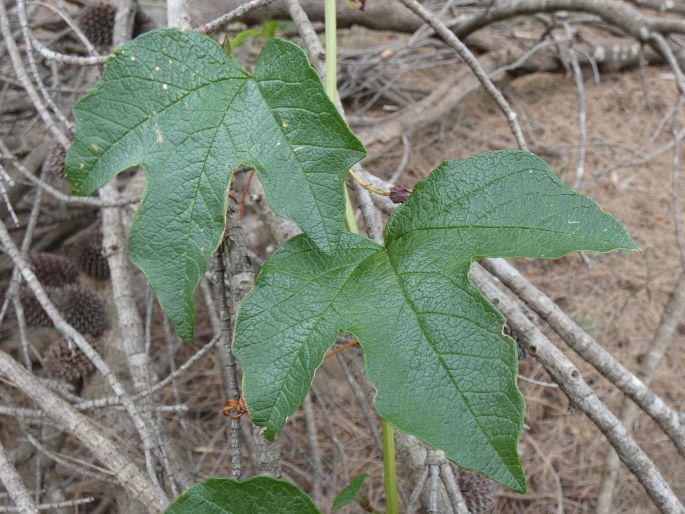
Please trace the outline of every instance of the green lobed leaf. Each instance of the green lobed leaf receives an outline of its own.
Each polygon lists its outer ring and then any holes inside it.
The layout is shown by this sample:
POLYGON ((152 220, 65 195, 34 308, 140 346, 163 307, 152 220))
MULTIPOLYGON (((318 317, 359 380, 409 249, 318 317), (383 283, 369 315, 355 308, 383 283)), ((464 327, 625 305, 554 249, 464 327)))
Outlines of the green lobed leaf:
POLYGON ((345 234, 337 252, 325 256, 306 236, 298 236, 283 246, 265 263, 253 292, 243 301, 237 321, 233 347, 244 372, 244 394, 251 417, 271 438, 301 404, 327 349, 342 330, 355 334, 364 352, 366 371, 377 392, 375 407, 379 414, 402 431, 417 436, 466 469, 476 471, 518 492, 527 489, 517 452, 525 407, 517 386, 517 354, 514 342, 502 334, 503 317, 467 279, 471 261, 483 256, 555 258, 576 250, 604 251, 638 248, 619 222, 601 210, 592 200, 569 189, 552 174, 543 160, 521 150, 479 154, 465 161, 447 161, 415 188, 409 200, 389 219, 384 248, 359 235, 345 234))
POLYGON ((337 247, 344 213, 343 179, 350 166, 366 155, 363 146, 352 134, 327 97, 319 78, 298 46, 279 39, 271 39, 262 50, 254 74, 249 74, 223 52, 221 46, 204 35, 169 28, 149 32, 115 50, 99 83, 73 107, 77 130, 65 163, 73 193, 89 195, 121 171, 140 164, 146 171, 147 186, 130 235, 130 257, 148 278, 162 306, 182 339, 191 340, 194 320, 192 295, 222 237, 228 200, 227 191, 233 169, 242 164, 257 169, 271 207, 280 215, 292 219, 326 253, 337 247))
POLYGON ((164 514, 321 514, 308 496, 296 486, 291 483, 265 476, 256 476, 243 481, 239 481, 229 478, 212 478, 196 484, 177 498, 166 510, 164 514))
POLYGON ((332 510, 337 510, 353 502, 357 497, 357 495, 368 475, 367 473, 361 473, 353 478, 348 486, 346 487, 337 495, 332 504, 332 510))

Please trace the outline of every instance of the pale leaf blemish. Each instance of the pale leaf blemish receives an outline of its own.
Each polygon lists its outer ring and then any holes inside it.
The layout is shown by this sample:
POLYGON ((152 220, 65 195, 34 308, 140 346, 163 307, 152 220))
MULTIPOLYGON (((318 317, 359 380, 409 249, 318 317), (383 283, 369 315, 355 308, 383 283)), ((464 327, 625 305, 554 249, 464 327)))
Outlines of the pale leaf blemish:
POLYGON ((285 122, 282 123, 282 128, 286 129, 287 128, 290 126, 285 122))
POLYGON ((156 136, 156 143, 158 144, 162 144, 164 141, 164 137, 159 125, 156 124, 155 126, 156 136))
POLYGON ((154 71, 158 72, 160 71, 160 67, 159 66, 155 66, 154 71))
POLYGON ((93 151, 97 153, 101 151, 101 148, 96 144, 94 143, 90 145, 90 146, 93 151))
POLYGON ((163 90, 168 90, 168 84, 163 84, 162 86, 163 90))
POLYGON ((81 168, 81 170, 85 168, 85 163, 81 162, 79 168, 80 170, 81 168))

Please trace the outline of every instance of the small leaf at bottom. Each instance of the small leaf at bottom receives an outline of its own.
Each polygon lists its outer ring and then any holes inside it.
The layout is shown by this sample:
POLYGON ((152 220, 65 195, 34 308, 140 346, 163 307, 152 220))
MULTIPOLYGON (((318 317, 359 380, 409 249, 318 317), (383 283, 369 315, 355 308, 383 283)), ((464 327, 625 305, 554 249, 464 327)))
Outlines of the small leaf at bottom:
POLYGON ((169 507, 164 514, 321 514, 309 497, 296 486, 288 482, 264 476, 259 476, 242 481, 226 478, 214 478, 206 480, 193 486, 181 495, 169 507))
POLYGON ((352 479, 349 485, 342 490, 335 498, 332 505, 332 509, 336 510, 345 506, 354 501, 365 480, 369 475, 366 473, 361 473, 352 479))

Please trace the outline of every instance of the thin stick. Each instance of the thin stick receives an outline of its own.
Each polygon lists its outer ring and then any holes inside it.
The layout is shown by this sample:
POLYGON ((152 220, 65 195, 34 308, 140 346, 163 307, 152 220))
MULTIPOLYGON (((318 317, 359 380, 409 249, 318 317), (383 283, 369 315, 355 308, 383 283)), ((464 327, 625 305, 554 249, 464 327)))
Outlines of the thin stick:
POLYGON ((679 178, 680 172, 680 140, 677 127, 677 117, 683 102, 683 94, 678 96, 674 112, 672 127, 673 147, 672 170, 672 204, 676 241, 678 248, 683 272, 685 272, 685 247, 683 241, 681 212, 680 191, 681 187, 679 178))
POLYGON ((442 453, 439 466, 440 470, 440 476, 445 487, 453 509, 455 510, 456 514, 470 514, 469 510, 459 487, 451 466, 443 454, 442 453))
POLYGON ((406 510, 406 514, 415 514, 416 509, 418 506, 421 495, 426 482, 429 475, 430 468, 425 465, 424 470, 417 481, 409 499, 409 501, 406 510))
POLYGON ((376 425, 368 408, 368 402, 361 391, 360 386, 349 367, 342 354, 338 354, 337 359, 339 363, 359 408, 369 427, 373 437, 379 449, 382 449, 382 441, 376 425))
MULTIPOLYGON (((666 352, 673 339, 678 323, 685 314, 685 270, 674 288, 668 303, 664 309, 659 326, 652 340, 648 346, 649 349, 641 363, 638 374, 646 386, 649 386, 654 376, 654 371, 666 352)), ((596 514, 608 514, 612 512, 612 503, 616 481, 618 473, 619 461, 616 452, 610 449, 605 461, 602 480, 597 497, 596 514)), ((629 431, 639 412, 638 406, 624 398, 620 416, 621 422, 629 431)))
POLYGON ((405 170, 407 163, 409 159, 410 151, 410 147, 409 140, 405 131, 401 136, 401 140, 403 147, 403 151, 401 159, 397 167, 388 182, 392 184, 396 184, 405 170))
POLYGON ((8 17, 4 2, 0 2, 0 31, 3 35, 7 49, 11 59, 16 75, 44 123, 50 132, 60 144, 66 148, 70 144, 67 136, 59 129, 39 95, 33 86, 25 70, 21 56, 12 35, 8 17))
MULTIPOLYGON (((439 514, 438 509, 438 489, 440 481, 439 476, 439 465, 432 463, 427 466, 430 471, 430 487, 429 491, 428 500, 427 510, 429 514, 439 514)), ((429 456, 432 451, 434 450, 429 450, 429 456)))
MULTIPOLYGON (((220 327, 220 341, 219 352, 222 362, 222 369, 227 395, 227 400, 240 401, 240 393, 237 378, 237 366, 231 347, 232 319, 228 309, 231 302, 226 291, 226 280, 230 283, 232 270, 227 273, 226 262, 232 264, 230 255, 226 256, 224 249, 224 244, 219 250, 217 257, 216 278, 216 288, 219 305, 220 327)), ((231 475, 238 480, 242 474, 242 460, 240 444, 241 427, 240 419, 229 419, 229 445, 231 449, 231 475)), ((238 221, 234 219, 231 224, 238 221)))
POLYGON ((30 493, 26 487, 22 479, 9 459, 0 441, 0 480, 16 505, 19 512, 30 514, 38 513, 36 506, 31 497, 30 493))
POLYGON ((503 259, 483 259, 482 264, 545 320, 564 340, 575 352, 592 365, 612 383, 639 405, 643 410, 653 418, 676 446, 681 455, 685 456, 685 427, 680 422, 678 414, 636 376, 619 363, 608 351, 578 325, 560 308, 541 291, 536 288, 511 265, 503 259))
MULTIPOLYGON (((137 407, 130 398, 121 384, 106 363, 80 333, 67 323, 49 298, 47 294, 28 264, 22 257, 18 249, 14 243, 4 224, 0 220, 0 242, 9 256, 20 271, 27 284, 55 327, 69 340, 75 342, 77 346, 89 359, 124 405, 141 437, 145 448, 152 449, 151 435, 137 407)), ((158 487, 157 491, 163 502, 167 501, 166 495, 162 489, 158 487)))
MULTIPOLYGON (((325 399, 317 390, 316 386, 312 385, 312 391, 316 397, 320 406, 330 437, 340 456, 342 467, 342 477, 345 483, 349 483, 350 479, 348 460, 345 450, 344 444, 340 440, 337 435, 334 425, 331 421, 325 399)), ((338 476, 334 473, 334 479, 338 476)))
MULTIPOLYGON (((39 511, 44 510, 52 510, 67 507, 74 507, 91 503, 97 500, 93 497, 87 497, 57 502, 47 503, 36 505, 36 509, 39 511)), ((26 511, 18 507, 0 507, 0 513, 9 512, 20 512, 23 514, 31 511, 26 511)))
POLYGON ((311 495, 315 504, 320 504, 322 499, 323 493, 322 485, 323 471, 322 461, 320 448, 318 442, 318 432, 311 398, 311 394, 307 394, 303 404, 303 408, 307 430, 308 442, 314 475, 313 476, 311 495))
POLYGON ((513 133, 519 147, 524 150, 528 148, 515 112, 499 90, 494 84, 475 56, 449 28, 438 18, 416 0, 398 0, 403 4, 428 23, 445 42, 456 51, 476 76, 484 88, 496 103, 504 115, 513 133))
POLYGON ((45 414, 78 439, 114 474, 121 485, 127 488, 130 493, 149 508, 151 512, 160 513, 165 509, 167 502, 161 495, 157 487, 153 485, 138 466, 128 458, 127 453, 102 435, 102 431, 86 417, 78 413, 65 401, 52 392, 24 368, 4 352, 0 351, 0 373, 14 384, 43 410, 45 414))
POLYGON ((56 104, 48 92, 39 73, 33 53, 32 40, 27 17, 25 2, 24 0, 16 0, 16 10, 25 45, 25 49, 30 71, 37 87, 43 98, 52 111, 68 131, 72 130, 73 124, 67 118, 60 108, 56 104))
POLYGON ((607 438, 618 453, 621 459, 640 482, 656 507, 666 514, 684 514, 685 510, 655 465, 637 444, 617 417, 604 405, 590 386, 584 381, 580 372, 566 356, 548 340, 538 327, 533 324, 516 303, 494 285, 493 280, 477 265, 473 265, 471 278, 489 300, 494 303, 505 316, 516 333, 519 340, 534 357, 538 360, 575 406, 587 416, 607 438))
POLYGON ((46 59, 66 64, 85 66, 91 66, 103 64, 106 62, 109 56, 96 55, 87 57, 83 56, 64 54, 48 48, 44 45, 36 38, 32 35, 32 46, 46 59))
POLYGON ((275 1, 276 0, 252 0, 252 1, 244 3, 229 12, 202 26, 197 29, 200 32, 209 34, 220 29, 232 21, 244 15, 251 10, 261 7, 266 6, 275 1))
MULTIPOLYGON (((182 365, 163 379, 148 389, 140 391, 131 398, 134 400, 138 400, 153 394, 171 383, 180 376, 209 352, 220 340, 220 336, 215 336, 212 340, 195 353, 182 365)), ((121 402, 120 398, 113 396, 80 402, 73 405, 76 410, 85 410, 119 405, 121 402)))
POLYGON ((140 197, 118 197, 115 201, 109 202, 93 197, 80 197, 65 194, 51 186, 30 172, 12 153, 3 141, 0 138, 0 152, 4 158, 10 160, 17 170, 30 181, 51 196, 63 202, 73 205, 80 205, 92 207, 113 207, 130 205, 140 201, 140 197))

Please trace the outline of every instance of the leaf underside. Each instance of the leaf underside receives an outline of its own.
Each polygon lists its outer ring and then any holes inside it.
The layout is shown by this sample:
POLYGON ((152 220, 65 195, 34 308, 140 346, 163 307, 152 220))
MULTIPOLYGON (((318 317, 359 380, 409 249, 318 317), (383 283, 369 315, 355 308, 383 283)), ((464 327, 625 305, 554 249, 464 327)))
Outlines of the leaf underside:
POLYGON ((517 386, 517 351, 513 341, 502 334, 503 317, 467 279, 471 261, 484 256, 554 258, 579 250, 604 252, 620 248, 635 249, 636 245, 618 221, 602 211, 592 200, 569 189, 554 176, 542 160, 524 151, 482 153, 464 161, 446 161, 415 188, 410 198, 388 221, 384 248, 359 235, 344 234, 339 251, 326 256, 305 236, 298 236, 279 249, 264 265, 254 290, 240 306, 233 346, 244 372, 244 394, 251 417, 271 438, 301 404, 325 353, 341 330, 355 334, 364 352, 367 373, 377 392, 375 407, 380 415, 404 432, 417 436, 468 470, 476 471, 519 492, 527 488, 516 450, 523 424, 524 404, 517 386))
POLYGON ((193 486, 177 498, 166 510, 164 514, 320 514, 320 512, 305 493, 291 483, 264 476, 258 476, 242 481, 226 478, 214 478, 206 480, 193 486))
POLYGON ((276 38, 267 43, 251 76, 228 57, 217 43, 202 34, 162 28, 148 33, 114 51, 107 64, 105 73, 92 92, 80 99, 73 109, 78 132, 66 158, 66 169, 74 194, 91 194, 122 170, 140 165, 146 170, 147 186, 130 235, 130 258, 147 276, 162 306, 184 341, 192 338, 194 318, 192 295, 222 237, 232 170, 241 165, 256 168, 273 211, 296 222, 320 249, 329 253, 337 246, 344 212, 343 179, 349 167, 366 155, 363 146, 352 134, 327 97, 317 74, 310 66, 302 50, 290 43, 276 38))

